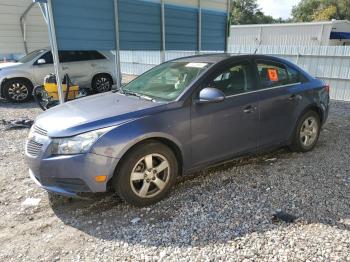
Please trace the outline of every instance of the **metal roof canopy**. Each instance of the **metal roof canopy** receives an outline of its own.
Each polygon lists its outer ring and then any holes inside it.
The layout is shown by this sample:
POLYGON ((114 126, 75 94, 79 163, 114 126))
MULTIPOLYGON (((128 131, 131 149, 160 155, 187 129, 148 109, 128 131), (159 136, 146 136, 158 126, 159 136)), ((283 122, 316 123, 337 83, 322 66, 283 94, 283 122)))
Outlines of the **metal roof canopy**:
POLYGON ((121 82, 120 60, 119 51, 119 38, 118 11, 117 0, 102 0, 98 1, 92 0, 78 0, 72 1, 62 0, 58 1, 48 0, 32 0, 38 3, 45 18, 48 28, 50 44, 52 51, 56 80, 58 87, 59 102, 64 104, 64 96, 62 86, 62 80, 60 71, 58 50, 74 50, 78 49, 83 50, 116 50, 115 61, 116 68, 117 88, 120 88, 121 82), (75 25, 75 30, 65 30, 65 25, 68 23, 75 25), (64 17, 64 13, 68 13, 73 18, 67 21, 64 17), (77 30, 83 30, 86 32, 77 34, 77 30), (85 11, 83 15, 77 16, 81 11, 85 11), (66 8, 68 3, 73 8, 66 8), (77 48, 76 40, 81 46, 77 48), (94 19, 94 23, 90 22, 94 19), (99 35, 98 39, 95 35, 99 35), (54 25, 57 21, 57 26, 54 25))
POLYGON ((220 5, 219 9, 202 9, 203 3, 208 4, 208 0, 200 0, 184 1, 194 3, 182 6, 174 5, 175 0, 139 0, 135 1, 125 0, 45 0, 32 0, 39 4, 48 26, 49 38, 52 51, 60 103, 64 103, 64 99, 59 64, 58 50, 116 50, 115 61, 116 68, 117 88, 121 85, 120 54, 121 45, 124 50, 135 50, 139 49, 150 50, 161 50, 163 63, 165 59, 164 52, 167 46, 173 50, 202 50, 203 45, 208 50, 227 50, 227 41, 228 29, 227 24, 230 4, 230 0, 216 0, 208 5, 220 5), (223 9, 223 4, 227 10, 223 9))

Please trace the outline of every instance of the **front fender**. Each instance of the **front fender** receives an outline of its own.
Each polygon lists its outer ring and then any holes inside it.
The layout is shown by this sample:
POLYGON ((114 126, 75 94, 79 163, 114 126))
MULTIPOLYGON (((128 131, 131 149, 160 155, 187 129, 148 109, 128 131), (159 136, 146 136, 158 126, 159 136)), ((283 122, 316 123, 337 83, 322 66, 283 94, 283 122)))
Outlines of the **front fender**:
POLYGON ((31 74, 26 71, 22 70, 17 70, 18 69, 14 70, 6 70, 9 72, 5 72, 1 74, 0 79, 1 83, 0 83, 2 88, 3 83, 8 80, 15 78, 24 78, 29 80, 33 85, 33 86, 36 85, 35 80, 31 74))
POLYGON ((167 140, 176 145, 180 151, 182 156, 184 170, 190 163, 191 156, 190 153, 190 149, 187 145, 190 140, 190 125, 189 108, 180 108, 175 110, 163 112, 159 114, 147 116, 122 125, 115 128, 104 135, 96 142, 92 149, 91 153, 92 153, 118 159, 122 158, 133 146, 145 140, 153 138, 159 138, 167 140))
POLYGON ((172 142, 183 152, 184 150, 182 143, 175 137, 165 132, 153 131, 151 129, 147 132, 141 128, 137 128, 137 123, 133 122, 133 123, 126 124, 115 128, 96 142, 91 152, 92 153, 118 159, 122 158, 128 150, 137 144, 148 139, 156 138, 160 138, 168 140, 172 142))

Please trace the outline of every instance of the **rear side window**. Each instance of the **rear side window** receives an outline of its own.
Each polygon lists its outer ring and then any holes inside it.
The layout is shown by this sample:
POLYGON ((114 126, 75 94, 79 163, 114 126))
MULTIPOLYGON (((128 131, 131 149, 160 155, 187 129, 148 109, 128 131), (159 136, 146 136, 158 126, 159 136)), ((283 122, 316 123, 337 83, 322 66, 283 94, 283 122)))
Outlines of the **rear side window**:
POLYGON ((72 62, 81 61, 81 57, 79 56, 78 52, 74 51, 59 51, 59 61, 62 63, 72 62))
POLYGON ((105 59, 105 57, 100 53, 96 51, 59 51, 59 56, 60 62, 64 63, 68 62, 72 62, 85 61, 94 60, 105 59))
POLYGON ((106 59, 106 57, 97 51, 87 51, 89 52, 89 56, 91 60, 95 60, 106 59))
POLYGON ((275 87, 278 86, 292 84, 296 84, 301 82, 305 82, 305 79, 299 71, 288 66, 287 65, 271 61, 257 61, 257 68, 262 89, 263 88, 275 87))

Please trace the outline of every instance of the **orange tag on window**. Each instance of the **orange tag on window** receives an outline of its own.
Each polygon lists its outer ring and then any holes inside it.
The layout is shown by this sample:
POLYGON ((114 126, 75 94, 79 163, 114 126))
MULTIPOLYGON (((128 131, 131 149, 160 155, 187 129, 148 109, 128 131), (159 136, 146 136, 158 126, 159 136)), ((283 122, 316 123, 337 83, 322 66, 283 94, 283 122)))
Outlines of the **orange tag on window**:
POLYGON ((278 73, 276 69, 268 69, 268 76, 270 81, 276 81, 280 80, 278 78, 278 73))

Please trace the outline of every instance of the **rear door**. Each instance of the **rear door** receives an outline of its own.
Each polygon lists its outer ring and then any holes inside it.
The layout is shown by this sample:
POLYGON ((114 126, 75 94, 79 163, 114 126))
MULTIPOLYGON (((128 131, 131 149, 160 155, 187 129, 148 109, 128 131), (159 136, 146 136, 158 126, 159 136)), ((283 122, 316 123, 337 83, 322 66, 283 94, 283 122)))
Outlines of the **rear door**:
POLYGON ((302 79, 301 79, 298 71, 285 64, 271 60, 255 60, 256 70, 259 80, 259 106, 260 110, 259 133, 259 148, 266 148, 285 144, 293 131, 296 121, 296 111, 297 111, 302 99, 302 95, 291 91, 295 87, 301 84, 302 79))
POLYGON ((90 65, 89 55, 88 51, 59 51, 59 57, 62 67, 62 74, 68 74, 73 83, 77 84, 82 87, 90 87, 91 83, 91 79, 92 69, 90 65))
POLYGON ((191 131, 192 137, 191 142, 193 166, 219 161, 250 151, 255 151, 257 146, 258 108, 258 95, 255 91, 256 83, 251 63, 247 60, 229 65, 208 77, 194 95, 194 99, 198 98, 200 90, 207 87, 213 87, 223 91, 226 97, 225 100, 218 103, 199 104, 193 103, 191 109, 191 131))

